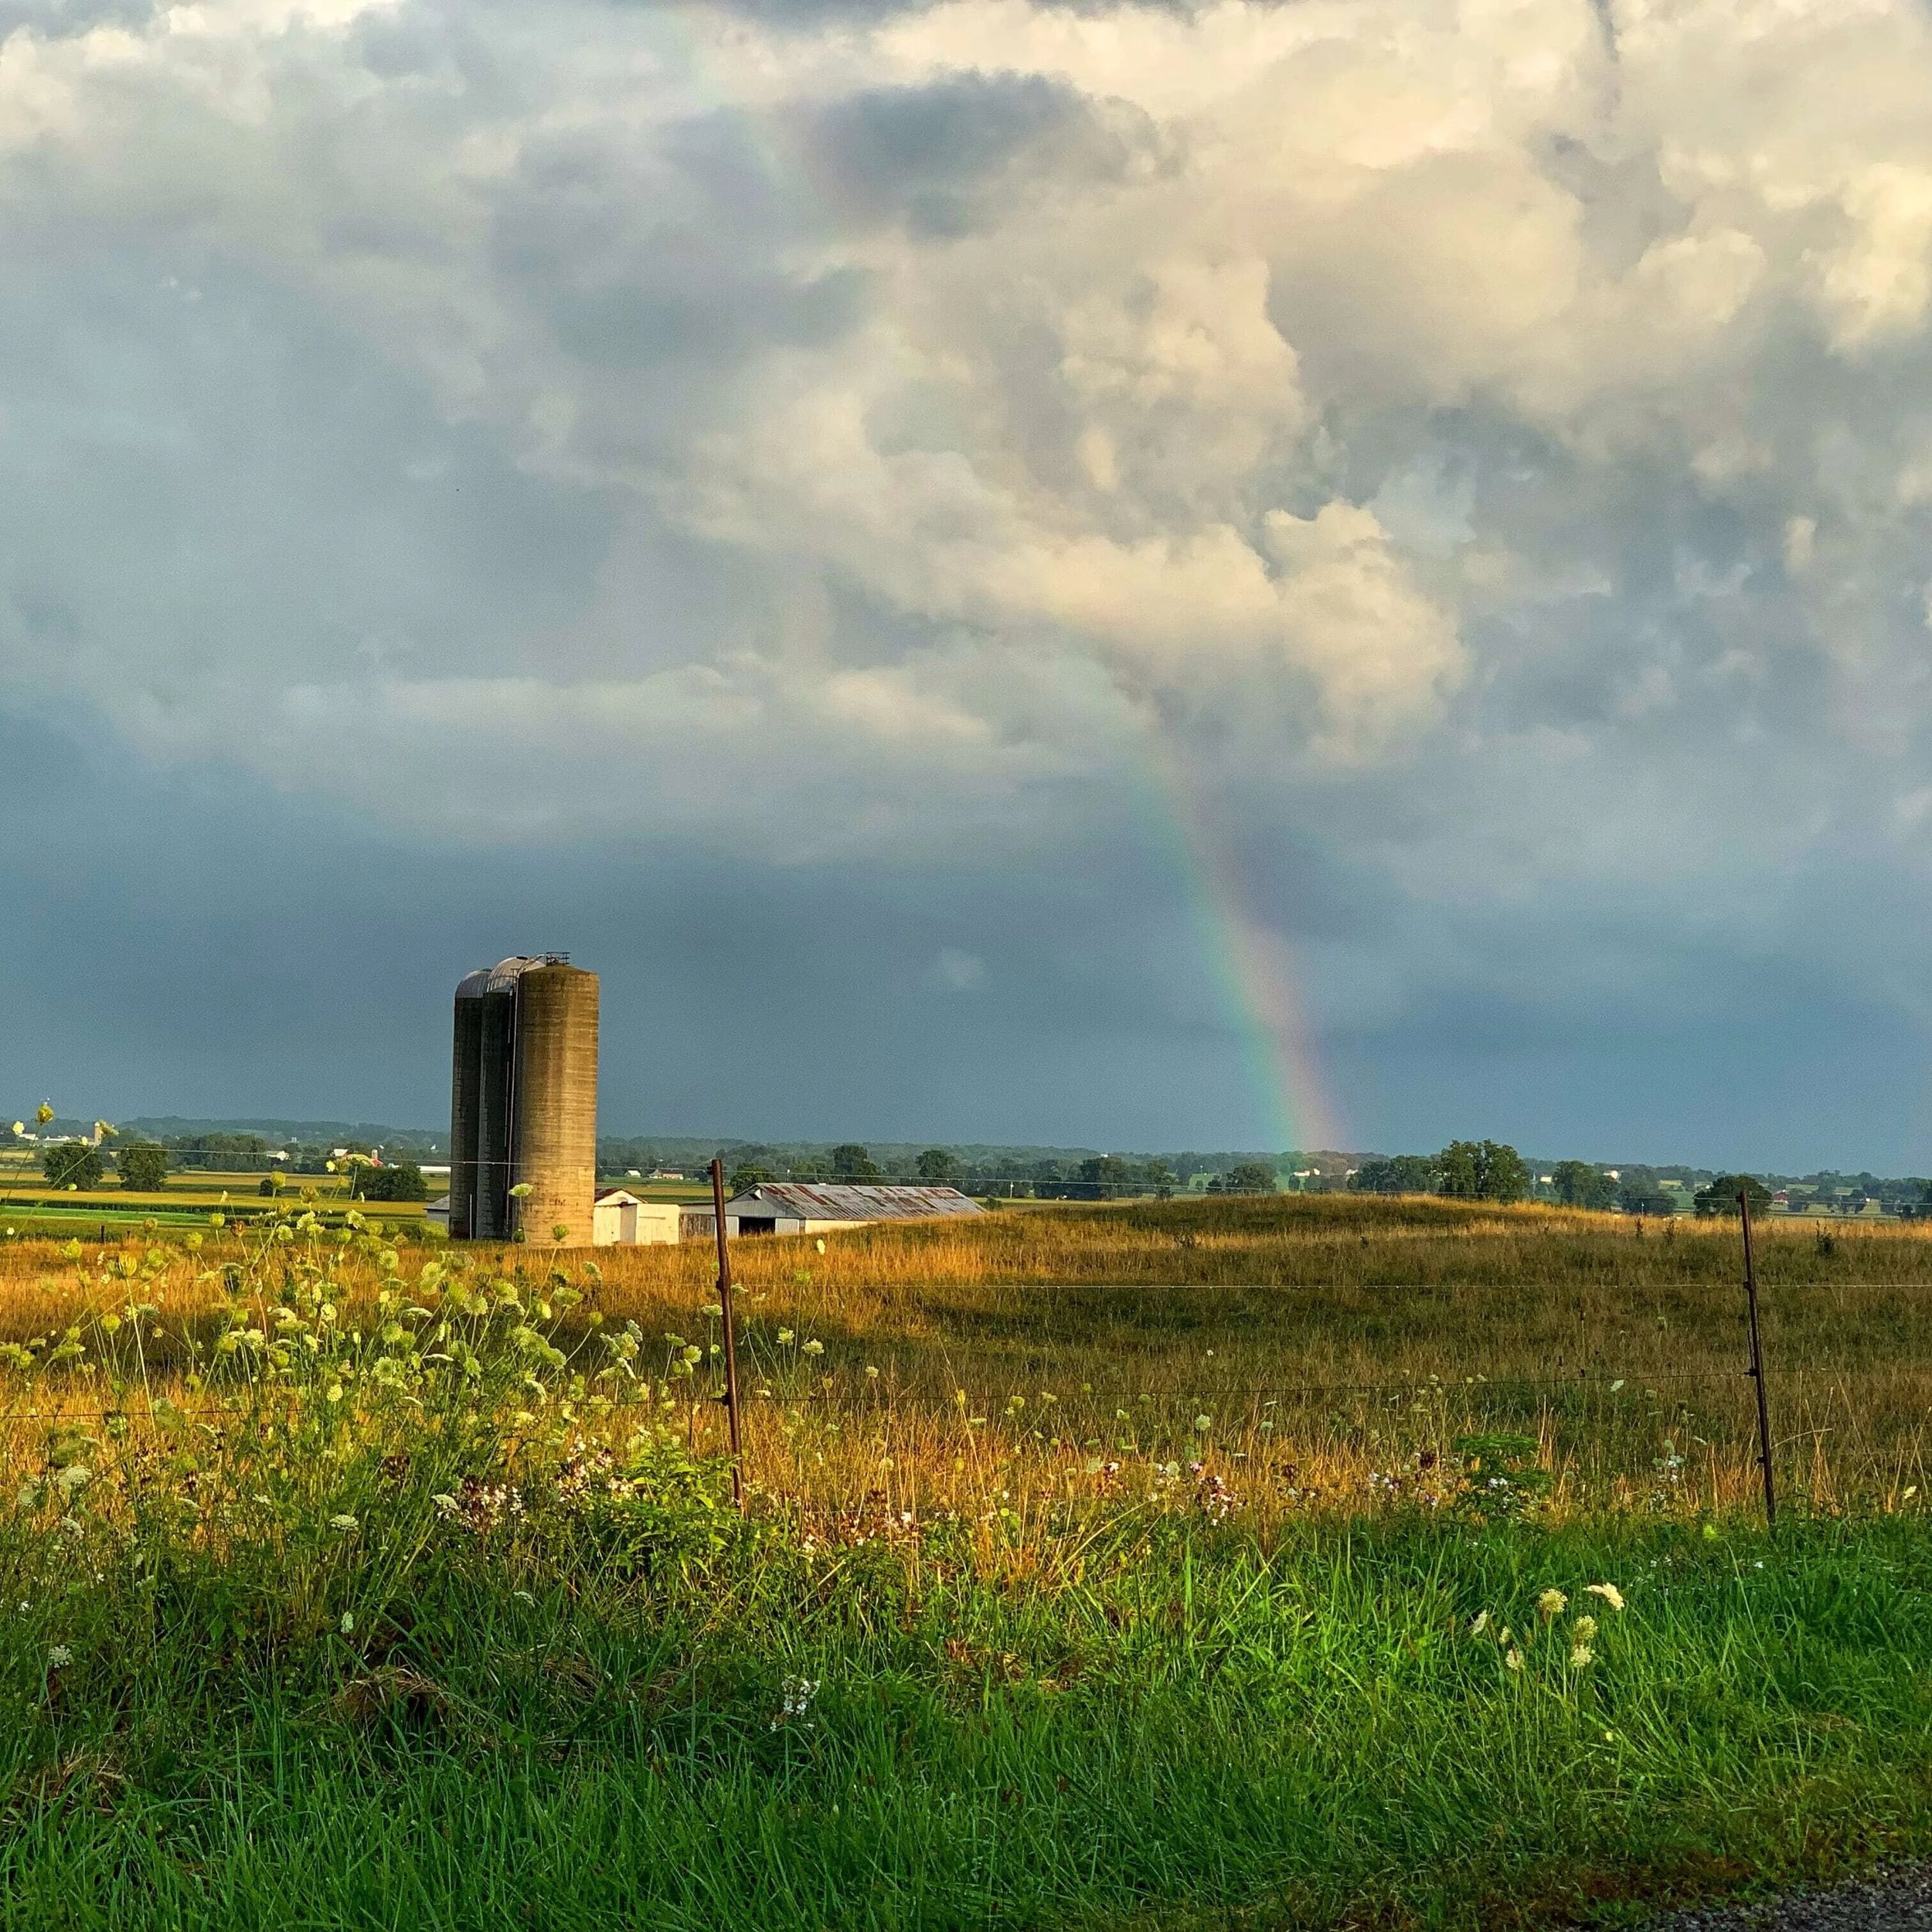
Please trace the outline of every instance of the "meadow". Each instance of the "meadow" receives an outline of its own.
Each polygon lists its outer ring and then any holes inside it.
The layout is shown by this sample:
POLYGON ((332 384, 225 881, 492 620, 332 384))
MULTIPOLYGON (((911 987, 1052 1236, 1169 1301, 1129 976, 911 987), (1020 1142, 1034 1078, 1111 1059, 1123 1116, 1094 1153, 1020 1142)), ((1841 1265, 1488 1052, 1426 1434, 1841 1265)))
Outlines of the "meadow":
POLYGON ((1316 1198, 1058 1207, 736 1247, 747 1504, 731 1505, 712 1257, 699 1246, 587 1252, 444 1248, 292 1209, 276 1224, 0 1245, 0 1925, 1039 1926, 1492 1925, 1633 1922, 1642 1904, 1932 1849, 1932 1552, 1923 1522, 1932 1246, 1910 1229, 1765 1230, 1760 1256, 1784 1522, 1762 1529, 1735 1227, 1442 1202, 1316 1198))

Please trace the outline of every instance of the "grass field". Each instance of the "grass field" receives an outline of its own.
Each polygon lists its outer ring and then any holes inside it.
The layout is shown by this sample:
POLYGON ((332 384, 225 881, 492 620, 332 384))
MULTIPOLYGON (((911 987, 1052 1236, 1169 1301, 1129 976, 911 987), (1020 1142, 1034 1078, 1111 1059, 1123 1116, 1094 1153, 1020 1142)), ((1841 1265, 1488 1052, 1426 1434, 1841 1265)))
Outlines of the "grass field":
POLYGON ((1932 1247, 1910 1230, 1767 1231, 1761 1258, 1785 1525, 1774 1541, 1758 1525, 1736 1228, 1335 1197, 1043 1209, 805 1241, 740 1243, 748 1510, 730 1507, 709 1257, 700 1248, 454 1253, 301 1224, 0 1247, 0 1416, 11 1476, 0 1498, 0 1925, 1488 1925, 1618 1920, 1639 1901, 1932 1847, 1932 1550, 1923 1519, 1932 1247))

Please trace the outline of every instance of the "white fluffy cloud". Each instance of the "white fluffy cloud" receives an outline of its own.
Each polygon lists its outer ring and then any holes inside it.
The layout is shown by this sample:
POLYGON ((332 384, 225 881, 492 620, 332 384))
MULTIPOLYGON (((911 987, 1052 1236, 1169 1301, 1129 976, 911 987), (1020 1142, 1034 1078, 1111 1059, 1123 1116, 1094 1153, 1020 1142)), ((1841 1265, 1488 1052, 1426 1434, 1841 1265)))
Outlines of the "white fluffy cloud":
MULTIPOLYGON (((87 705, 151 757, 231 760, 395 816, 501 838, 696 828, 794 851, 915 849, 964 825, 1053 828, 1157 729, 1358 851, 1437 852, 1406 787, 1421 774, 1463 814, 1452 865, 1418 861, 1417 877, 1532 876, 1618 841, 1582 804, 1639 836, 1693 808, 1746 735, 1801 764, 1764 808, 1794 839, 1923 790, 1932 251, 1932 26, 1913 0, 1386 0, 1099 7, 966 0, 906 11, 209 0, 72 14, 31 8, 0 45, 0 237, 42 294, 16 326, 63 332, 6 398, 0 454, 13 487, 62 497, 0 538, 0 703, 87 705), (418 416, 374 421, 355 463, 311 474, 304 439, 328 434, 315 345, 380 372, 418 416), (468 516, 447 440, 590 537, 522 565, 468 516)), ((1872 821, 1914 850, 1927 815, 1889 807, 1872 821)))

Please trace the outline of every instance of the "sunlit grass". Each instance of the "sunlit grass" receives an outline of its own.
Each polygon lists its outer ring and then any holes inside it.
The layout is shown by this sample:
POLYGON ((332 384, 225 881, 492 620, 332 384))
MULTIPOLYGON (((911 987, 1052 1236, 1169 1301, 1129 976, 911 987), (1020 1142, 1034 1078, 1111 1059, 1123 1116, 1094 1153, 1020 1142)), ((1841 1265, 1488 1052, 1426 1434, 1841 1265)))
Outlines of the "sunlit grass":
POLYGON ((1788 1523, 1775 1543, 1758 1529, 1735 1229, 1345 1199, 1038 1209, 975 1223, 738 1244, 749 1511, 730 1509, 709 1250, 452 1250, 315 1223, 0 1247, 0 1923, 413 1925, 1500 1924, 1930 1846, 1932 1563, 1921 1517, 1927 1247, 1914 1233, 1771 1232, 1763 1257, 1788 1523))

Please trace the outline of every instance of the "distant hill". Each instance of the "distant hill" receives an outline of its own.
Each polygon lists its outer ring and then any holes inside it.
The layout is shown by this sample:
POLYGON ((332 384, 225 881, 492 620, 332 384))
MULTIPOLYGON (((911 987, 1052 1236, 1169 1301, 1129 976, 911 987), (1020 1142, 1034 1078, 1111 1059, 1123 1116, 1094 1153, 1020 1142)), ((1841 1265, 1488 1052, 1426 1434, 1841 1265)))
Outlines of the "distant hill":
POLYGON ((267 1118, 210 1119, 162 1116, 134 1117, 119 1123, 121 1138, 141 1137, 177 1143, 206 1134, 257 1134, 277 1145, 292 1141, 303 1145, 341 1145, 353 1141, 369 1145, 430 1154, 441 1151, 447 1146, 447 1129, 410 1128, 377 1123, 267 1118))

